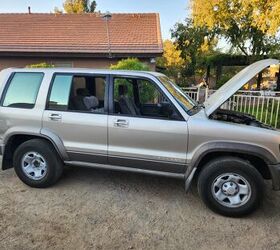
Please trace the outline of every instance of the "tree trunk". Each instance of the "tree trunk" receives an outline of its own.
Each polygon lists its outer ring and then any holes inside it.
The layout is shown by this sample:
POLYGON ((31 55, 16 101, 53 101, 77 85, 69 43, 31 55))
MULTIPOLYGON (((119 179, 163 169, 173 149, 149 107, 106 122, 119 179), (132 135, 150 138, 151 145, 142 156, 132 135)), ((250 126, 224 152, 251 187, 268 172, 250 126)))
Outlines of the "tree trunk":
POLYGON ((220 80, 222 72, 222 65, 217 65, 216 68, 216 86, 218 82, 220 80))
POLYGON ((257 90, 260 90, 261 88, 261 84, 263 76, 262 78, 262 73, 261 71, 258 75, 257 80, 257 90))
POLYGON ((206 83, 209 88, 210 73, 210 65, 207 66, 206 77, 206 83))

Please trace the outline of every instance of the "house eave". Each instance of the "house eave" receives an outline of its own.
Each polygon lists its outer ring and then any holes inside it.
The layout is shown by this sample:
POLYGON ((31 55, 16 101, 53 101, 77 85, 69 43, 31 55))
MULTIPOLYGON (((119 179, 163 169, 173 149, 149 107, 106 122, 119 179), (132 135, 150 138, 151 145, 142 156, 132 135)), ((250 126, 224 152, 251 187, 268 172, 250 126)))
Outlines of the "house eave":
POLYGON ((27 51, 29 52, 17 51, 1 51, 0 49, 0 56, 3 57, 10 57, 8 58, 17 57, 35 57, 56 58, 106 58, 110 59, 117 58, 125 58, 129 57, 146 58, 153 58, 162 56, 163 52, 163 51, 160 50, 156 51, 142 51, 140 52, 136 51, 110 52, 112 53, 106 52, 96 52, 92 53, 84 52, 34 52, 27 51))

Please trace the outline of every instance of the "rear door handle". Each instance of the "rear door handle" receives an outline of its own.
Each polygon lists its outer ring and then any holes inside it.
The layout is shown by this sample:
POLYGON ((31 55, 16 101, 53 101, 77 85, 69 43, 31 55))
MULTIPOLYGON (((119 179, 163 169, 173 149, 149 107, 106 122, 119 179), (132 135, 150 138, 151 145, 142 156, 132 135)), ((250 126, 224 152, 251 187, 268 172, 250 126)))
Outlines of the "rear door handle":
POLYGON ((62 119, 62 115, 60 114, 53 113, 49 115, 49 119, 53 121, 60 121, 62 119))
POLYGON ((114 121, 114 126, 119 127, 128 127, 129 126, 129 122, 127 120, 121 119, 116 119, 118 120, 114 121))

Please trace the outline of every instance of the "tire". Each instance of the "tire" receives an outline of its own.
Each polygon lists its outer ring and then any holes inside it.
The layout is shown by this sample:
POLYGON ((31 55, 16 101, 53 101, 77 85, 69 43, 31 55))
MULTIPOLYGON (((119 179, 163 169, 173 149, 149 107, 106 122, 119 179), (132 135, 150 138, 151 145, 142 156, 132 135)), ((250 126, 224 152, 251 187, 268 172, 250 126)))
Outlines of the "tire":
POLYGON ((61 159, 51 143, 45 140, 41 139, 32 139, 21 144, 16 150, 13 157, 13 163, 15 171, 20 180, 26 184, 31 187, 40 188, 45 188, 50 186, 56 183, 61 176, 63 171, 63 164, 61 159))
POLYGON ((264 181, 260 173, 248 162, 242 159, 235 157, 222 157, 214 160, 205 165, 198 177, 198 192, 206 206, 215 212, 228 217, 241 217, 250 214, 258 208, 262 200, 264 191, 264 181))

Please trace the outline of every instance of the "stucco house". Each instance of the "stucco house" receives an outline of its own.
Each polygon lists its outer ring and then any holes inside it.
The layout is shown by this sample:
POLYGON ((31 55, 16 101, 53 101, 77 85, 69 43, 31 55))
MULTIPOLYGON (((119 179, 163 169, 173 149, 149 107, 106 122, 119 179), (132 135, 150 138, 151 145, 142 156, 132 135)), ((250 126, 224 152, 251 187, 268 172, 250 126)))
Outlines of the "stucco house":
POLYGON ((99 13, 83 14, 37 14, 33 13, 21 14, 14 14, 0 14, 0 70, 9 67, 24 67, 30 64, 45 62, 61 67, 76 67, 107 68, 112 64, 123 58, 136 57, 150 65, 151 69, 155 69, 155 58, 162 55, 163 51, 159 15, 155 13, 123 14, 108 14, 104 15, 99 13))

